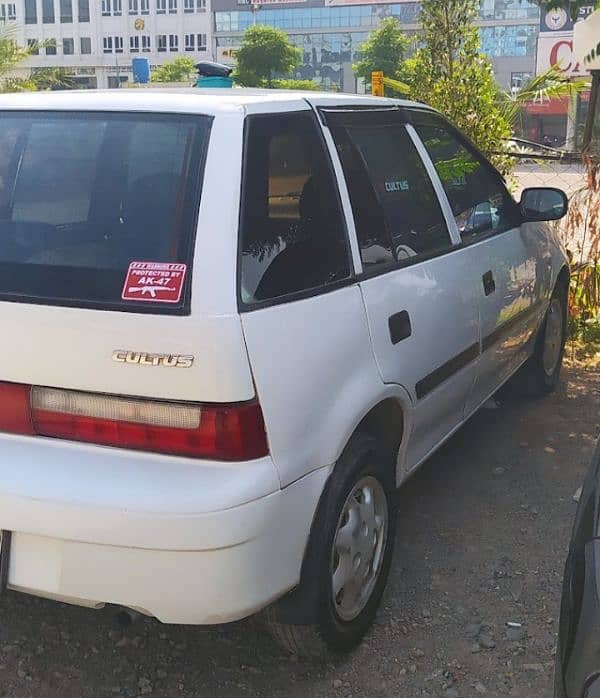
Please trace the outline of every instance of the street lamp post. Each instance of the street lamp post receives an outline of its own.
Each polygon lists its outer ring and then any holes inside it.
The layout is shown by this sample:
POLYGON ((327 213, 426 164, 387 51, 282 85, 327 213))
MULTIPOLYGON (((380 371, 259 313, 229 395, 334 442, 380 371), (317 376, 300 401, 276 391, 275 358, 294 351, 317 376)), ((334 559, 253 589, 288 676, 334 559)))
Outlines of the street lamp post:
POLYGON ((257 2, 251 2, 250 5, 252 14, 253 22, 253 26, 256 26, 256 16, 258 12, 261 8, 261 4, 257 2))

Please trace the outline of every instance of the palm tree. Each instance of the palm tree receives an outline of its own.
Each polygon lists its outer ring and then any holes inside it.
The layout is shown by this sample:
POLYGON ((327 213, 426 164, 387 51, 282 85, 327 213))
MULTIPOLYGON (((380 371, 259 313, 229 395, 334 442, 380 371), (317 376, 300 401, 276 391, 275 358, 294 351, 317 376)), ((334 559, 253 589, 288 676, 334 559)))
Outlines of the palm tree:
POLYGON ((5 90, 12 83, 12 79, 8 77, 10 73, 32 55, 36 47, 35 46, 26 48, 18 45, 16 41, 16 25, 0 22, 0 92, 5 90))
POLYGON ((505 116, 511 124, 514 130, 521 117, 524 108, 527 104, 548 102, 553 99, 572 99, 582 92, 590 89, 590 81, 586 78, 572 80, 566 79, 559 66, 553 66, 542 73, 533 77, 530 81, 514 92, 500 90, 497 96, 505 116))

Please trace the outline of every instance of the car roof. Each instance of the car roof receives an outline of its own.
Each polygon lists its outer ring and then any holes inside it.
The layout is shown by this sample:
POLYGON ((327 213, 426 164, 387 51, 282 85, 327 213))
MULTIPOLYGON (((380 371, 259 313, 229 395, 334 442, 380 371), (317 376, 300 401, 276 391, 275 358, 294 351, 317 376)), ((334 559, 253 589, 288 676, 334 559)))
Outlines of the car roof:
POLYGON ((303 101, 324 106, 348 106, 353 105, 418 107, 423 109, 425 105, 414 102, 359 95, 283 90, 262 90, 238 88, 203 89, 193 88, 152 88, 100 90, 25 92, 0 95, 0 110, 22 109, 35 110, 139 111, 181 112, 214 115, 224 112, 244 110, 251 105, 261 104, 274 106, 303 101))

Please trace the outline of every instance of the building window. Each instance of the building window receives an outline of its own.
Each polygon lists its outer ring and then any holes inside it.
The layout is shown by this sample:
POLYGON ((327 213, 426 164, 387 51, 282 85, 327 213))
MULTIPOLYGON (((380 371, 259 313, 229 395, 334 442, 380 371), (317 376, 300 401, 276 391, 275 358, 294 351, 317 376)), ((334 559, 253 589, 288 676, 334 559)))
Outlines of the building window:
POLYGON ((61 23, 73 23, 73 15, 72 0, 60 0, 60 13, 61 23))
POLYGON ((503 0, 482 0, 480 10, 480 17, 485 20, 502 19, 512 20, 521 19, 536 19, 539 17, 540 9, 535 3, 528 0, 522 0, 518 3, 507 2, 503 0))
POLYGON ((27 41, 27 45, 30 55, 39 55, 39 50, 38 43, 36 39, 28 39, 27 41))
POLYGON ((150 52, 151 50, 151 39, 149 35, 145 35, 141 37, 142 41, 141 43, 143 52, 150 52))
POLYGON ((122 0, 113 0, 113 16, 122 16, 122 0))
POLYGON ((480 28, 482 52, 492 57, 515 56, 531 56, 535 55, 536 45, 539 29, 537 25, 496 25, 480 28))
POLYGON ((206 0, 184 0, 184 13, 202 12, 206 11, 206 0))
POLYGON ((117 36, 115 36, 114 39, 115 49, 115 53, 123 53, 124 51, 124 46, 123 37, 117 36))
POLYGON ((113 41, 112 37, 104 37, 103 40, 103 52, 106 53, 112 53, 113 49, 113 41))
POLYGON ((43 22, 45 24, 55 23, 55 20, 54 4, 53 0, 42 0, 43 22))
POLYGON ((164 33, 163 35, 157 35, 157 48, 158 52, 166 52, 167 50, 167 37, 164 33))
POLYGON ((71 38, 64 38, 63 41, 63 54, 66 55, 74 55, 74 40, 71 38))
POLYGON ((80 51, 82 55, 88 55, 92 53, 91 46, 91 38, 85 37, 80 37, 80 51))
POLYGON ((37 13, 36 0, 25 0, 25 24, 37 24, 37 13))
POLYGON ((150 0, 140 0, 140 10, 142 15, 148 15, 150 11, 150 0))
POLYGON ((57 51, 56 40, 52 39, 46 41, 46 55, 49 56, 55 56, 57 55, 57 51))
POLYGON ((133 36, 131 37, 130 38, 130 52, 134 53, 135 52, 139 52, 139 36, 133 36))
POLYGON ((179 47, 178 36, 176 35, 171 34, 170 36, 169 34, 169 50, 172 52, 176 52, 179 50, 178 45, 179 47))
POLYGON ((168 0, 169 14, 173 14, 177 13, 177 0, 168 0))
POLYGON ((166 0, 156 0, 156 8, 157 14, 166 14, 166 0))
POLYGON ((110 16, 111 12, 111 0, 102 0, 101 8, 102 16, 110 16))
POLYGON ((528 71, 526 72, 520 71, 518 72, 511 72, 511 90, 518 90, 523 87, 524 87, 531 81, 533 77, 533 73, 528 71))
POLYGON ((138 13, 138 0, 129 0, 129 14, 132 15, 137 15, 138 13))
POLYGON ((191 52, 196 51, 206 51, 207 47, 207 34, 185 34, 185 51, 191 52))
POLYGON ((6 12, 8 20, 12 21, 16 20, 16 4, 12 3, 8 3, 6 7, 7 7, 7 12, 6 12))
POLYGON ((78 10, 79 22, 83 22, 88 23, 90 20, 89 0, 78 0, 78 10))

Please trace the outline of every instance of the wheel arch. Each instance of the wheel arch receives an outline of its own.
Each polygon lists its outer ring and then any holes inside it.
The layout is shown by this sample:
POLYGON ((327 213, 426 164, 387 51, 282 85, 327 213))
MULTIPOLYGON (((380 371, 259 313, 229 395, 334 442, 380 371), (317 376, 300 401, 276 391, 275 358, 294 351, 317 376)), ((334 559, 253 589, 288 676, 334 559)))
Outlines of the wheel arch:
POLYGON ((570 281, 570 270, 567 264, 564 264, 559 271, 555 285, 555 289, 557 288, 561 288, 568 293, 570 281))
POLYGON ((411 412, 409 395, 399 386, 389 386, 387 391, 370 405, 361 415, 356 418, 345 439, 335 464, 322 491, 315 511, 306 543, 301 566, 299 585, 278 601, 279 613, 287 622, 302 625, 312 623, 311 613, 314 608, 314 595, 318 593, 307 569, 310 565, 309 552, 313 538, 320 534, 319 524, 331 477, 345 449, 357 433, 365 433, 383 442, 390 455, 390 467, 394 469, 395 482, 398 484, 402 471, 403 455, 410 426, 411 412))

